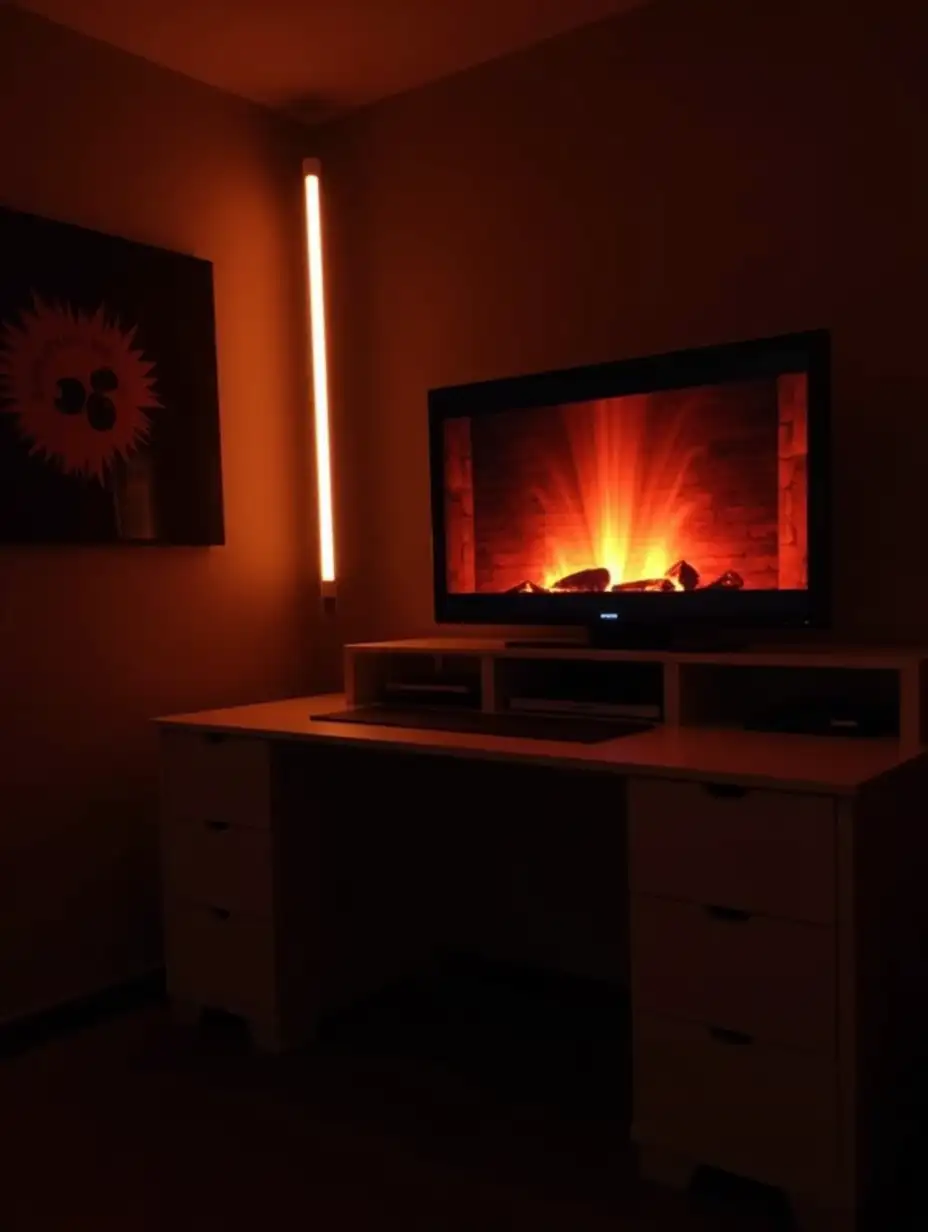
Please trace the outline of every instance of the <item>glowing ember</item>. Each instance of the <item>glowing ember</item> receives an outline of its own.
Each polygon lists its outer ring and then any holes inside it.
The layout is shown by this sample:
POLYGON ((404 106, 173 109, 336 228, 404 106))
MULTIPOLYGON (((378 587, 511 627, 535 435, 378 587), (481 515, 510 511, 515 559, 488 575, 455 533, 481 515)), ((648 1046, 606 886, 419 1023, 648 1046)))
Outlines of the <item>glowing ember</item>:
MULTIPOLYGON (((662 578, 644 579, 610 585, 610 575, 607 569, 588 569, 558 580, 552 587, 544 587, 530 581, 526 581, 511 589, 509 593, 518 594, 539 594, 602 593, 608 590, 615 592, 638 592, 669 593, 689 591, 699 588, 699 572, 687 562, 682 560, 675 563, 662 578)), ((709 589, 740 590, 744 584, 743 579, 734 571, 727 571, 708 585, 709 589)))

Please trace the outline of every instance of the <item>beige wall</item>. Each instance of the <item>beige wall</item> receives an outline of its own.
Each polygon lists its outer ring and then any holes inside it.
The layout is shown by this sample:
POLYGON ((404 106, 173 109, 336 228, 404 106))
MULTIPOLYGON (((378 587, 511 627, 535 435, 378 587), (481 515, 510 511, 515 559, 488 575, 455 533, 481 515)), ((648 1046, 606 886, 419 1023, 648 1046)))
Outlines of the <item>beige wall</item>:
POLYGON ((300 179, 305 134, 265 112, 3 6, 0 10, 0 200, 8 205, 208 258, 214 261, 227 543, 218 549, 0 549, 0 1019, 112 983, 159 960, 154 839, 155 741, 148 719, 160 713, 290 694, 318 683, 325 671, 327 634, 318 618, 315 525, 307 469, 312 442, 306 425, 300 179))
POLYGON ((429 629, 431 612, 425 394, 428 387, 819 326, 832 326, 835 346, 836 600, 838 629, 848 637, 925 638, 928 627, 928 571, 921 567, 928 524, 924 475, 928 446, 928 369, 924 361, 925 288, 928 283, 928 80, 921 57, 928 42, 928 6, 895 0, 657 0, 640 10, 356 114, 321 134, 330 204, 333 368, 343 628, 347 637, 408 634, 429 629))
POLYGON ((425 393, 430 386, 826 324, 836 336, 837 600, 841 632, 879 637, 923 637, 928 621, 923 460, 928 454, 922 303, 928 272, 925 17, 903 0, 849 6, 839 0, 655 0, 648 8, 369 109, 310 138, 252 107, 0 6, 0 201, 214 260, 228 544, 219 550, 0 550, 0 1018, 107 984, 158 959, 153 840, 154 713, 274 696, 322 683, 333 667, 335 638, 420 632, 431 624, 425 393), (298 159, 307 152, 326 158, 340 579, 338 627, 321 623, 315 598, 316 549, 305 418, 298 159))

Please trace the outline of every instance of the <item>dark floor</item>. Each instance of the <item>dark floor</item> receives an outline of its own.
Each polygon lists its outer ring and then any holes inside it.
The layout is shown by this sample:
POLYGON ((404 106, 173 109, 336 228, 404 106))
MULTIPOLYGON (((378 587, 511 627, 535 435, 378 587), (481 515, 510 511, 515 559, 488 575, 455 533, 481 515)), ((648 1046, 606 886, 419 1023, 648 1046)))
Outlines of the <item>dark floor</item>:
MULTIPOLYGON (((4 1232, 111 1232, 315 1228, 333 1232, 517 1232, 635 1232, 644 1228, 674 1232, 776 1232, 791 1225, 774 1195, 707 1176, 693 1195, 677 1196, 637 1182, 627 1136, 626 1013, 621 1001, 603 992, 512 980, 486 968, 457 964, 441 978, 401 991, 330 1027, 319 1046, 279 1060, 254 1055, 235 1022, 207 1022, 197 1032, 172 1025, 163 1004, 135 1008, 0 1059, 0 1229, 4 1232)), ((886 1232, 928 1224, 893 1218, 885 1223, 886 1232)))

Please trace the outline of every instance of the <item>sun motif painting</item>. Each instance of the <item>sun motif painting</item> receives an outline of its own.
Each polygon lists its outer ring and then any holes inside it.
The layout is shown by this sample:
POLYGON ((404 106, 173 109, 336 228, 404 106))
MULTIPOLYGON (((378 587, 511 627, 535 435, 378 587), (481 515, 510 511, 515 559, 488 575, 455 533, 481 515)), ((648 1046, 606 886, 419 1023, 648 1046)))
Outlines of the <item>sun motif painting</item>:
POLYGON ((205 260, 0 208, 0 543, 86 543, 131 542, 206 545, 224 542, 212 268, 205 260))
POLYGON ((135 345, 135 327, 124 329, 100 306, 93 313, 35 298, 31 306, 0 328, 0 396, 3 413, 13 416, 30 452, 66 474, 103 482, 117 460, 125 461, 146 442, 150 429, 149 413, 160 405, 155 390, 155 367, 135 345))

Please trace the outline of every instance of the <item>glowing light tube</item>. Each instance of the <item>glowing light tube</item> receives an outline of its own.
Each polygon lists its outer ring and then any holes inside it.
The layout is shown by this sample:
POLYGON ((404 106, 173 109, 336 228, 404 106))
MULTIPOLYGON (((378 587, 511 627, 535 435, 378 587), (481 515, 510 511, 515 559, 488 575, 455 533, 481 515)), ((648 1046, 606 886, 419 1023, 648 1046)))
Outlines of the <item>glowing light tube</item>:
POLYGON ((305 213, 312 366, 321 578, 324 592, 332 592, 336 578, 335 541, 333 512, 325 305, 320 182, 321 170, 318 160, 304 160, 305 213))

